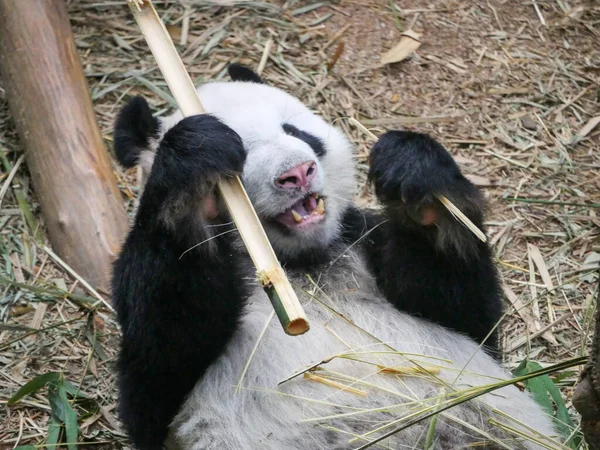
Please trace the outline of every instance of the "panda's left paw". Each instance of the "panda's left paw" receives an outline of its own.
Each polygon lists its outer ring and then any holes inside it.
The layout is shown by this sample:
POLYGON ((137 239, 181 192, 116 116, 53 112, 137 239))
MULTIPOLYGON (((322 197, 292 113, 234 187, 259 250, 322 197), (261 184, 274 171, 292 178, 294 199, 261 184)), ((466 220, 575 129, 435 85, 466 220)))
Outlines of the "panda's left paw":
POLYGON ((453 158, 445 148, 430 136, 414 132, 400 131, 392 131, 382 135, 371 151, 369 179, 374 185, 377 197, 384 206, 399 208, 414 221, 425 226, 439 223, 444 213, 443 207, 436 198, 439 195, 445 195, 461 202, 479 197, 479 192, 461 173, 453 158))

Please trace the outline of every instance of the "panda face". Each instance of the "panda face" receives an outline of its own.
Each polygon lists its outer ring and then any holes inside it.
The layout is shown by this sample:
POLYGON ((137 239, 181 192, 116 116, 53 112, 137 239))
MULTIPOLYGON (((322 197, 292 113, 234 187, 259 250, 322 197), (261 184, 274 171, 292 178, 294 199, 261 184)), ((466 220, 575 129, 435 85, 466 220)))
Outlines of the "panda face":
MULTIPOLYGON (((351 145, 341 132, 313 113, 297 99, 276 88, 262 84, 247 82, 222 82, 203 85, 197 91, 207 112, 218 117, 239 134, 243 141, 247 154, 242 180, 259 217, 276 251, 282 256, 293 257, 303 252, 325 247, 339 235, 341 215, 349 204, 355 191, 355 177, 351 145)), ((182 118, 179 114, 163 121, 163 129, 168 128, 182 118)))

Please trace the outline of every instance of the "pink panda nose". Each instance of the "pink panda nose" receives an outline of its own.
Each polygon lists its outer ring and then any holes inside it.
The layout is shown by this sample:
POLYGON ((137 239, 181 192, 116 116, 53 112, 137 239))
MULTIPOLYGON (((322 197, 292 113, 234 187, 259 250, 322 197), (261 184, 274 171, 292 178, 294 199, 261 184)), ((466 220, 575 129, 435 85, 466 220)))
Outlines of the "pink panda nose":
POLYGON ((303 188, 307 188, 317 172, 317 167, 315 161, 307 161, 279 175, 279 176, 275 181, 275 186, 282 189, 291 189, 300 187, 303 188))

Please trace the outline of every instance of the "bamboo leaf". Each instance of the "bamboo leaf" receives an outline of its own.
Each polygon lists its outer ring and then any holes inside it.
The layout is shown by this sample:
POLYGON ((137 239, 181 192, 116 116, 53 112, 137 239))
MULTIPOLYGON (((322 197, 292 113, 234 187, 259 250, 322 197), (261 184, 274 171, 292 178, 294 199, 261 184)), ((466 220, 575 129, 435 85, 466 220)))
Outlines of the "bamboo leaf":
POLYGON ((32 331, 36 329, 24 325, 16 324, 0 324, 0 331, 7 331, 11 332, 24 331, 32 331))
MULTIPOLYGON (((524 381, 524 384, 533 397, 536 402, 545 409, 548 414, 555 417, 556 426, 561 435, 566 438, 572 435, 572 431, 575 427, 569 412, 565 404, 559 389, 548 375, 542 375, 542 376, 524 381)), ((534 361, 524 360, 513 372, 513 376, 523 376, 543 369, 541 365, 534 361)), ((575 433, 567 443, 572 449, 577 449, 581 440, 581 436, 575 433)))
POLYGON ((408 30, 403 33, 402 37, 398 43, 381 57, 381 64, 389 64, 399 62, 405 59, 417 50, 421 45, 420 39, 422 34, 417 33, 412 30, 408 30))
POLYGON ((37 243, 43 243, 43 238, 42 234, 41 229, 37 220, 30 207, 25 194, 21 189, 15 189, 14 193, 24 218, 31 231, 31 233, 37 243))
POLYGON ((39 286, 35 286, 17 282, 0 275, 0 283, 8 285, 37 294, 41 296, 45 295, 55 299, 61 299, 68 298, 80 306, 87 308, 97 302, 97 299, 82 295, 70 293, 71 292, 54 289, 49 289, 39 286))
POLYGON ((58 386, 55 384, 50 384, 48 392, 48 399, 51 409, 52 413, 61 423, 65 423, 65 411, 63 403, 61 399, 60 399, 58 386))
POLYGON ((78 420, 76 411, 73 409, 67 397, 67 394, 64 383, 60 383, 58 387, 58 395, 61 402, 64 413, 65 420, 64 420, 68 445, 69 450, 76 450, 77 446, 76 444, 79 433, 78 420))
POLYGON ((554 376, 553 379, 554 383, 557 384, 568 378, 574 377, 578 377, 578 373, 574 371, 565 371, 561 373, 554 376))
MULTIPOLYGON (((524 382, 527 389, 532 395, 537 404, 543 407, 546 413, 550 415, 555 414, 546 388, 546 384, 543 378, 548 375, 531 379, 524 382)), ((513 376, 521 376, 526 375, 542 368, 538 363, 527 360, 524 360, 513 372, 513 376)))
POLYGON ((39 376, 33 379, 26 384, 22 387, 8 400, 7 404, 12 405, 14 404, 24 397, 32 394, 38 391, 43 388, 50 383, 57 383, 60 377, 60 373, 56 372, 51 372, 39 376))
MULTIPOLYGON (((557 427, 559 431, 563 436, 567 437, 571 436, 572 432, 575 428, 575 425, 562 397, 560 391, 552 380, 547 376, 545 376, 546 389, 554 402, 556 406, 556 412, 555 416, 557 421, 557 427)), ((578 449, 582 439, 580 433, 575 433, 569 440, 567 443, 572 449, 578 449)))
POLYGON ((52 413, 48 423, 48 436, 46 440, 46 448, 56 448, 60 437, 61 427, 62 429, 61 423, 57 417, 52 413))
POLYGON ((312 4, 307 5, 296 9, 289 13, 293 16, 298 16, 315 10, 324 6, 329 5, 330 2, 324 1, 312 4))
POLYGON ((65 391, 69 394, 75 398, 91 399, 92 398, 85 394, 74 385, 72 383, 65 379, 63 382, 63 386, 65 391))

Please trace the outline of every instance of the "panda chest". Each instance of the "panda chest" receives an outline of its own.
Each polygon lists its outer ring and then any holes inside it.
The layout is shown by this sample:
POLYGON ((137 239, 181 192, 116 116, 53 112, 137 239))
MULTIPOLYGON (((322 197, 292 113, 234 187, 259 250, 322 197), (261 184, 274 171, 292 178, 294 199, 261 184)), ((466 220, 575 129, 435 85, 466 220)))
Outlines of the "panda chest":
POLYGON ((373 348, 381 342, 372 336, 382 333, 378 325, 390 320, 397 312, 378 292, 373 279, 358 260, 354 259, 346 263, 322 272, 290 271, 288 275, 309 320, 310 330, 302 336, 289 336, 285 334, 266 295, 259 289, 249 298, 240 326, 225 352, 211 369, 221 380, 228 379, 231 385, 264 389, 273 389, 283 381, 304 370, 356 348, 373 348))

